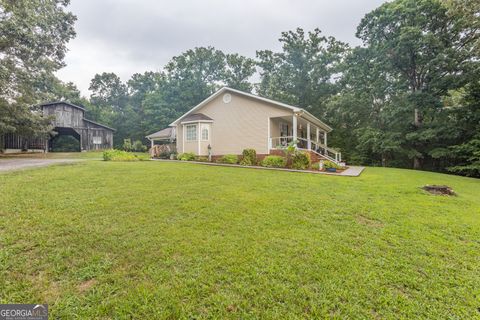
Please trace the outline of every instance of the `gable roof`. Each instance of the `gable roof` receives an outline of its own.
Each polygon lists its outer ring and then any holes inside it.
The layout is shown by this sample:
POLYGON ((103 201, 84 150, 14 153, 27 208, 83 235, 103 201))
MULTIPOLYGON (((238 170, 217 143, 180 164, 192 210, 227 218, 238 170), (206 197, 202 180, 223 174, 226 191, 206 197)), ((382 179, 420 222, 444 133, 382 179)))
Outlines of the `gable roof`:
POLYGON ((304 109, 273 100, 249 93, 245 92, 235 89, 227 87, 223 87, 214 93, 187 112, 177 119, 170 124, 170 126, 174 126, 178 124, 180 120, 184 120, 184 118, 192 114, 220 95, 225 92, 230 92, 234 93, 254 99, 265 102, 269 103, 275 106, 288 109, 293 112, 301 114, 306 116, 310 121, 315 122, 320 126, 327 130, 327 132, 332 131, 332 128, 320 120, 304 109))
POLYGON ((86 109, 82 107, 69 102, 63 101, 53 101, 55 102, 51 102, 40 104, 41 107, 46 106, 61 104, 69 105, 70 106, 81 110, 85 112, 86 112, 86 109))
POLYGON ((201 113, 196 113, 194 114, 189 114, 182 118, 182 124, 183 122, 198 121, 212 121, 213 119, 201 113))
POLYGON ((169 139, 174 138, 174 131, 175 131, 173 127, 168 127, 159 131, 146 136, 147 139, 155 138, 160 139, 169 139))
POLYGON ((82 119, 85 121, 101 127, 114 131, 116 131, 116 129, 112 128, 102 124, 96 122, 85 118, 82 119))

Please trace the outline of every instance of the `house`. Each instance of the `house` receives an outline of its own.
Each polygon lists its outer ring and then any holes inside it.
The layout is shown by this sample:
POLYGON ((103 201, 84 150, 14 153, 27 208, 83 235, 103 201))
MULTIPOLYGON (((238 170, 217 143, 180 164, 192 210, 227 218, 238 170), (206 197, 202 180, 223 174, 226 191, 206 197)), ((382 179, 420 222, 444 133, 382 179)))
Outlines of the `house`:
POLYGON ((78 141, 78 151, 83 151, 109 149, 113 148, 113 135, 114 129, 85 118, 85 114, 86 110, 82 107, 68 102, 61 101, 59 102, 53 102, 39 105, 43 115, 53 117, 53 131, 57 133, 51 136, 47 139, 40 138, 22 137, 13 133, 5 134, 1 140, 0 149, 7 153, 11 153, 24 151, 37 152, 46 152, 51 150, 57 139, 62 136, 72 136, 78 141))
MULTIPOLYGON (((304 109, 230 88, 223 87, 176 120, 170 124, 171 131, 168 132, 175 135, 177 153, 191 152, 200 156, 206 156, 210 154, 214 157, 229 154, 241 155, 244 149, 250 148, 255 149, 258 155, 278 154, 282 148, 292 143, 296 143, 297 148, 310 152, 312 156, 321 159, 326 159, 337 162, 341 162, 341 154, 337 151, 328 147, 328 134, 333 129, 304 109)), ((167 138, 171 139, 171 135, 167 138)))

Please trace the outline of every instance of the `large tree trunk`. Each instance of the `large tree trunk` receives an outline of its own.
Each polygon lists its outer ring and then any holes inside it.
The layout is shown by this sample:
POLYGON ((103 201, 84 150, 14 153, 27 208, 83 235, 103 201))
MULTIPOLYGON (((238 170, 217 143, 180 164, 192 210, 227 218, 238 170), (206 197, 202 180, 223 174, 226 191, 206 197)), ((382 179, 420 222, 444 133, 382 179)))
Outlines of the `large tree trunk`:
MULTIPOLYGON (((414 110, 414 124, 417 130, 421 125, 422 123, 422 120, 419 114, 419 111, 416 107, 414 110)), ((413 159, 413 168, 416 169, 421 169, 422 165, 421 166, 421 161, 419 157, 415 156, 413 159)))

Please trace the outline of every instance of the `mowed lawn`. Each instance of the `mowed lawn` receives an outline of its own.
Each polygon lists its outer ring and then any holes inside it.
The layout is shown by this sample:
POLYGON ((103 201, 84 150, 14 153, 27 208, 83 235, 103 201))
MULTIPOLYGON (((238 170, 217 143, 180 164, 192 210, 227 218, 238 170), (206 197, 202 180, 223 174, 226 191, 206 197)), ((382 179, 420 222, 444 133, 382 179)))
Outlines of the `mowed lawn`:
POLYGON ((86 161, 73 165, 61 165, 0 175, 0 303, 48 303, 52 319, 203 319, 292 319, 296 318, 405 319, 480 319, 480 180, 423 172, 396 169, 368 168, 357 178, 237 168, 214 167, 187 163, 148 162, 120 163, 86 161), (433 196, 418 188, 426 184, 448 184, 459 194, 455 197, 433 196))

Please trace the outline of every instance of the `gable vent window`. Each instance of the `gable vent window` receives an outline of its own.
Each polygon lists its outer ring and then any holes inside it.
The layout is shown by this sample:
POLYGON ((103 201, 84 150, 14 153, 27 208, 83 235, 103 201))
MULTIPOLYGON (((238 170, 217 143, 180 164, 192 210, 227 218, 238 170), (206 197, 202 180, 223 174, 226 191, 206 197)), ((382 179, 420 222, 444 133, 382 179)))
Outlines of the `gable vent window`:
POLYGON ((223 95, 223 102, 226 103, 230 103, 232 98, 230 94, 228 93, 227 93, 223 95))

